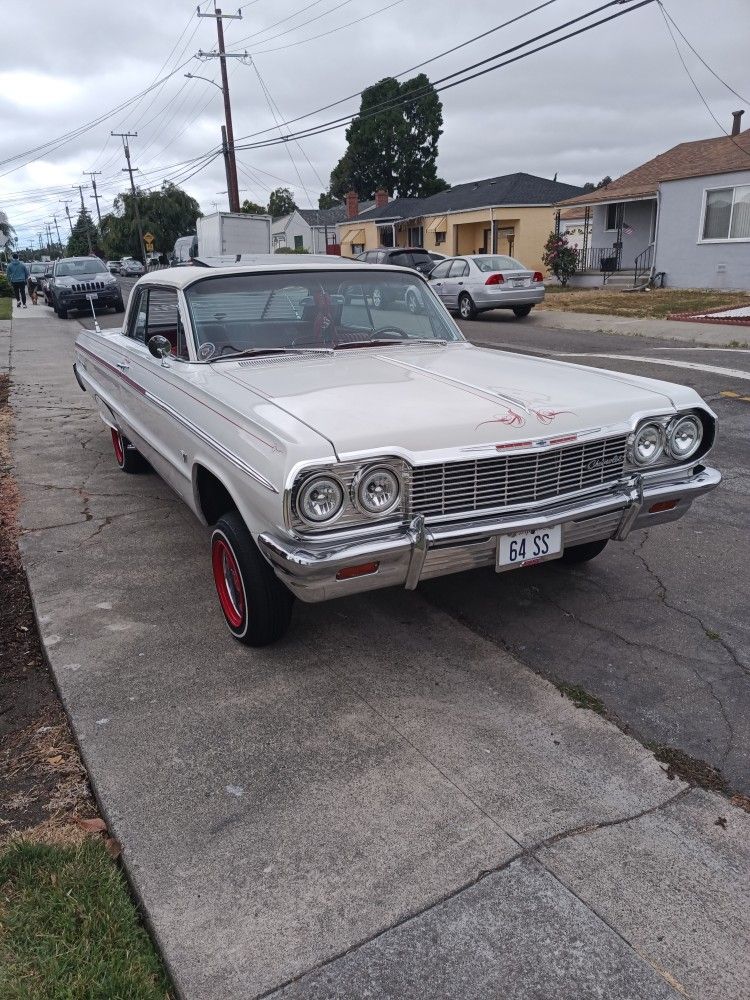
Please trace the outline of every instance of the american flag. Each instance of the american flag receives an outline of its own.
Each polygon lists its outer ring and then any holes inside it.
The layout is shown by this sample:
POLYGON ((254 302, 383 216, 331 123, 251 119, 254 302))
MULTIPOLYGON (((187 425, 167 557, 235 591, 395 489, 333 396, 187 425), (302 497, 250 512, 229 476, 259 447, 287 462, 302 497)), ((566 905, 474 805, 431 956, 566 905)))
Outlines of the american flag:
POLYGON ((623 233, 629 237, 632 236, 635 230, 629 223, 623 221, 623 233))

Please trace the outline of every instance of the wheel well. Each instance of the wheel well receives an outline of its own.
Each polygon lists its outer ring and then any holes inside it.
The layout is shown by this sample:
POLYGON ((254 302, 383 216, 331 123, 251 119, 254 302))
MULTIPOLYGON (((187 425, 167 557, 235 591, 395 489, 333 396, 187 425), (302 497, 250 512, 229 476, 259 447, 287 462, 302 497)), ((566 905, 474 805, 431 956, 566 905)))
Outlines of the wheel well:
POLYGON ((202 466, 198 466, 196 473, 196 485, 201 511, 206 521, 210 525, 215 524, 221 516, 230 510, 236 509, 236 504, 227 489, 215 475, 202 466))

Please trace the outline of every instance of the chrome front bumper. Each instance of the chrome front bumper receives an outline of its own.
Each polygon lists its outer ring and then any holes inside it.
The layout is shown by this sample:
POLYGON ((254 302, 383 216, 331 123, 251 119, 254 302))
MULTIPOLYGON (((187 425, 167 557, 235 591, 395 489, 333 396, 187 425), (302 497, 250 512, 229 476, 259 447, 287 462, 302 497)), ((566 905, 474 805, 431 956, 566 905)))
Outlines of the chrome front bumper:
POLYGON ((635 474, 605 492, 565 503, 552 504, 540 510, 428 526, 420 515, 415 516, 410 526, 400 526, 364 538, 333 541, 329 538, 294 539, 263 532, 257 539, 260 550, 289 589, 304 602, 317 602, 359 592, 393 586, 415 589, 420 580, 495 564, 498 535, 562 525, 564 548, 607 538, 622 540, 632 531, 681 518, 696 498, 714 489, 722 481, 719 471, 699 465, 681 478, 647 481, 635 474), (368 563, 378 563, 376 572, 341 580, 335 578, 340 570, 368 563), (677 500, 672 509, 650 512, 654 505, 677 500))

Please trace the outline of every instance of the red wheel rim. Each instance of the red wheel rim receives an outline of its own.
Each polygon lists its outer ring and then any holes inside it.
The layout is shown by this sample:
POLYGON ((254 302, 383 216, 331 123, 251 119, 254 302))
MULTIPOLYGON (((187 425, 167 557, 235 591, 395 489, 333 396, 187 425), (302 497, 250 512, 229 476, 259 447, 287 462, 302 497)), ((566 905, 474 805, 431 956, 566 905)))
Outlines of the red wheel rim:
POLYGON ((244 591, 239 566, 232 550, 228 543, 222 537, 216 537, 213 542, 212 551, 212 565, 215 583, 223 612, 231 627, 237 629, 241 627, 245 619, 245 604, 244 591))
POLYGON ((120 432, 113 428, 111 430, 112 442, 117 463, 121 466, 124 464, 124 444, 120 432))

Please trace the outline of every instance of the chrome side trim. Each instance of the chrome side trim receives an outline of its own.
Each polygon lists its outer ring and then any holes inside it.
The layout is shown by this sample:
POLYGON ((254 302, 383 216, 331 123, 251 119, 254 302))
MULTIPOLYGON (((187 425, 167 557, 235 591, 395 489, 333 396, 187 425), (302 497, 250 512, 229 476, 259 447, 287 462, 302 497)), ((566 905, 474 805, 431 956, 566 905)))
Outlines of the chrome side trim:
POLYGON ((278 494, 279 490, 274 484, 233 452, 228 449, 218 441, 170 406, 147 391, 145 391, 145 397, 152 403, 218 453, 242 472, 271 492, 278 494))

